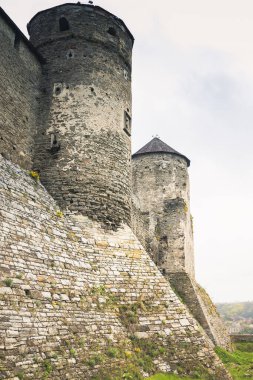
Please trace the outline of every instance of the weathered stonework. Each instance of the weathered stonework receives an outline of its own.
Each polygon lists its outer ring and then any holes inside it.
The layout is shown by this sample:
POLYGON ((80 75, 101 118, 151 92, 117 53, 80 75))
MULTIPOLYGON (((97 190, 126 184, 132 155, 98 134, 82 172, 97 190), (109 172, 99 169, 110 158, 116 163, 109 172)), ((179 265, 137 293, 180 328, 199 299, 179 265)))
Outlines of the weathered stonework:
POLYGON ((189 179, 187 169, 187 163, 185 159, 181 157, 165 153, 150 153, 133 156, 133 192, 137 200, 144 222, 144 224, 146 219, 145 238, 145 247, 153 259, 159 266, 161 270, 180 271, 184 270, 193 277, 194 275, 194 265, 193 242, 191 219, 189 201, 189 179))
POLYGON ((210 297, 200 285, 196 283, 195 279, 191 277, 185 272, 169 272, 169 271, 164 274, 173 288, 187 306, 194 317, 198 321, 214 344, 228 350, 232 350, 231 338, 226 327, 210 297))
POLYGON ((41 171, 41 180, 51 194, 62 206, 81 213, 104 223, 110 227, 117 227, 121 221, 130 223, 131 187, 131 150, 130 129, 126 131, 126 115, 131 116, 131 55, 133 38, 122 22, 101 8, 87 5, 66 4, 39 13, 30 21, 28 28, 32 43, 45 59, 43 82, 44 100, 41 111, 42 119, 36 138, 36 151, 34 168, 41 171), (59 30, 59 20, 64 17, 70 28, 64 32, 59 30))
POLYGON ((200 371, 214 380, 231 379, 213 351, 213 342, 226 346, 226 334, 214 315, 208 315, 210 305, 194 281, 193 243, 189 204, 188 159, 176 152, 175 156, 162 155, 134 160, 133 195, 131 172, 131 57, 133 37, 122 21, 100 7, 76 3, 59 6, 37 13, 28 25, 32 43, 28 41, 6 14, 0 8, 0 87, 0 306, 0 379, 10 380, 27 379, 75 380, 104 379, 107 372, 121 380, 130 368, 137 380, 156 371, 177 372, 193 375, 200 371), (186 307, 172 289, 170 282, 185 301, 186 307), (39 171, 42 183, 38 180, 38 174, 30 169, 39 171))
POLYGON ((230 350, 232 349, 231 340, 226 328, 210 298, 196 282, 194 272, 194 263, 192 218, 190 212, 189 180, 187 168, 189 160, 169 147, 166 153, 166 146, 156 137, 146 147, 147 152, 141 150, 133 155, 133 208, 133 217, 132 228, 153 260, 195 317, 204 329, 214 344, 230 350), (149 146, 153 142, 158 150, 164 148, 163 153, 149 146))
POLYGON ((153 341, 162 348, 154 358, 154 370, 172 371, 177 370, 192 374, 199 369, 206 370, 214 380, 230 379, 213 350, 212 344, 201 328, 171 289, 169 285, 126 224, 115 232, 107 232, 89 218, 70 214, 62 217, 55 202, 49 195, 43 186, 18 167, 1 158, 0 165, 1 190, 0 195, 1 208, 0 215, 1 230, 0 241, 1 246, 0 319, 1 332, 0 351, 2 379, 15 380, 20 373, 27 379, 43 379, 47 373, 49 379, 90 379, 102 367, 104 372, 107 367, 118 367, 117 359, 112 359, 108 353, 109 348, 127 351, 121 359, 125 364, 137 350, 136 344, 144 341, 146 346, 153 341), (99 354, 103 355, 103 362, 93 360, 99 354))
POLYGON ((0 8, 0 49, 1 51, 0 58, 0 154, 26 168, 31 168, 33 160, 34 150, 34 137, 36 132, 38 121, 37 113, 40 96, 41 62, 40 57, 30 47, 29 43, 21 33, 18 28, 10 24, 10 20, 6 14, 0 8))

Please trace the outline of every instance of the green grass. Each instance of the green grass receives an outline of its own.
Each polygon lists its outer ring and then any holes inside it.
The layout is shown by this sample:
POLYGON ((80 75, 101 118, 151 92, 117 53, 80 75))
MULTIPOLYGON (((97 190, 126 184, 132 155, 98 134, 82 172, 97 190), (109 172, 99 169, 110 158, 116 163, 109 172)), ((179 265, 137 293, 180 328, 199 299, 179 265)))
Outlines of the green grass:
POLYGON ((235 351, 232 353, 226 351, 218 347, 216 348, 216 352, 227 368, 232 375, 234 380, 253 380, 253 343, 236 343, 235 346, 235 351))
POLYGON ((148 380, 194 380, 194 379, 187 377, 183 377, 183 378, 176 375, 169 375, 161 374, 157 374, 147 379, 148 380))
POLYGON ((253 342, 243 342, 239 343, 236 343, 236 349, 240 351, 246 352, 250 352, 253 353, 253 342))
MULTIPOLYGON (((235 343, 235 351, 231 353, 231 352, 226 351, 221 348, 217 347, 215 351, 218 355, 228 370, 231 374, 234 380, 253 380, 253 343, 235 343)), ((186 377, 182 377, 175 375, 157 374, 147 379, 148 380, 193 380, 192 378, 186 377)))

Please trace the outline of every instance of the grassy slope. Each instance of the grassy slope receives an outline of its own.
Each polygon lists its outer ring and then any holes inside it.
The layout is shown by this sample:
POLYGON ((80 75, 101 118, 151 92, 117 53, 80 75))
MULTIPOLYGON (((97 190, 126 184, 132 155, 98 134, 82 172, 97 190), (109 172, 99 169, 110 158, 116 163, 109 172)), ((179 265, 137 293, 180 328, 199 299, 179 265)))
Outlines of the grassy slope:
POLYGON ((148 380, 194 380, 189 378, 188 377, 186 378, 187 377, 182 378, 175 375, 170 375, 158 374, 156 375, 155 375, 149 378, 148 380))
MULTIPOLYGON (((226 351, 220 348, 215 348, 218 355, 232 375, 234 380, 253 380, 253 343, 237 343, 235 346, 236 350, 232 353, 226 351)), ((189 378, 172 375, 158 374, 149 378, 148 380, 189 380, 189 378)))
POLYGON ((231 353, 227 352, 221 348, 217 348, 216 351, 220 358, 223 362, 232 375, 234 380, 245 380, 243 379, 253 380, 253 343, 237 343, 235 348, 236 348, 235 352, 231 353))

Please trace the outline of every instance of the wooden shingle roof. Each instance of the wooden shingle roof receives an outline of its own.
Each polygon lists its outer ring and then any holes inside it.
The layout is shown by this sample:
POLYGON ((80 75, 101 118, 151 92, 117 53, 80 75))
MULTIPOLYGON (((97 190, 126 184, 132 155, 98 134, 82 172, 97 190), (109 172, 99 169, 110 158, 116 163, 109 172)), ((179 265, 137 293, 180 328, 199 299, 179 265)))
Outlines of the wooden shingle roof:
POLYGON ((187 166, 190 166, 190 160, 185 156, 175 150, 169 146, 157 137, 155 137, 148 143, 135 153, 133 154, 132 158, 134 158, 138 156, 143 155, 155 153, 165 153, 179 156, 185 159, 187 163, 187 166))

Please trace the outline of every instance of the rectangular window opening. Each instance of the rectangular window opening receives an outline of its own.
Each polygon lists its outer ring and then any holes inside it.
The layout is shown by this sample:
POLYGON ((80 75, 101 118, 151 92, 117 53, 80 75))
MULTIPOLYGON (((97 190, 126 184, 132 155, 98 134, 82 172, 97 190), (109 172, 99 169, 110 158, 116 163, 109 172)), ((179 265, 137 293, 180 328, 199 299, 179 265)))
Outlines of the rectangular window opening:
POLYGON ((124 113, 124 131, 128 134, 126 135, 131 136, 131 117, 126 110, 124 113))

